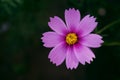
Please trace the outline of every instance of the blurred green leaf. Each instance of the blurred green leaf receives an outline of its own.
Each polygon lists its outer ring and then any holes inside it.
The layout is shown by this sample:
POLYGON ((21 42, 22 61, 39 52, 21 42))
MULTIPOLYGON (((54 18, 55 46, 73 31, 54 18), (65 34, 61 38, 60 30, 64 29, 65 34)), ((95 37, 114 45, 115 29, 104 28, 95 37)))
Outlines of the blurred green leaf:
POLYGON ((25 64, 14 64, 13 67, 14 72, 18 74, 22 74, 26 72, 27 70, 25 64))

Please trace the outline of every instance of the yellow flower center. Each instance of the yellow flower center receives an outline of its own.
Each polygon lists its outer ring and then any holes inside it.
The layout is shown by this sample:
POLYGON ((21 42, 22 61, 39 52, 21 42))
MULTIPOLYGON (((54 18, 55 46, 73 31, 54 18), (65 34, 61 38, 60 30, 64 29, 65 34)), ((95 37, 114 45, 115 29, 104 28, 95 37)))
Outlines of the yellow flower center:
POLYGON ((68 35, 67 33, 66 39, 66 43, 70 45, 72 45, 76 43, 78 39, 77 35, 74 33, 69 33, 68 35))

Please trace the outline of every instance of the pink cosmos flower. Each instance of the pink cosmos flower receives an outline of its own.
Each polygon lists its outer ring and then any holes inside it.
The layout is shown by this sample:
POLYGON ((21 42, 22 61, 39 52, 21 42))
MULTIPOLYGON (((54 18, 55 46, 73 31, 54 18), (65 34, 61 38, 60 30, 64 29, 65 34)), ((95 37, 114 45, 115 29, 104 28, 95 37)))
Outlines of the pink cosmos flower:
POLYGON ((64 23, 62 19, 57 16, 56 16, 53 18, 50 17, 50 22, 48 22, 48 24, 53 31, 46 32, 44 33, 42 39, 41 37, 43 44, 44 42, 44 46, 50 48, 54 47, 50 52, 48 56, 48 57, 53 64, 57 64, 55 65, 57 66, 63 63, 65 59, 67 69, 75 69, 77 68, 79 63, 85 65, 86 62, 89 63, 94 60, 92 59, 96 57, 95 56, 93 52, 92 52, 90 48, 97 48, 101 46, 101 43, 103 43, 102 37, 100 35, 91 33, 96 27, 97 26, 97 22, 95 22, 96 18, 92 17, 94 16, 86 15, 83 19, 79 19, 81 18, 79 10, 75 10, 73 7, 72 9, 66 10, 65 11, 65 20, 66 24, 64 23))

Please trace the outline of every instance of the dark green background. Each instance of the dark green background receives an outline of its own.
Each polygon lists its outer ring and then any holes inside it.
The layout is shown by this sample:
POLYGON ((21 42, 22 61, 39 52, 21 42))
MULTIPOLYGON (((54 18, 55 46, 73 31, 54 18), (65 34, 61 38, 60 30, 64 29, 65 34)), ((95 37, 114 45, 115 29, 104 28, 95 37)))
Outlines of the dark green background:
POLYGON ((102 47, 101 47, 97 49, 91 49, 95 52, 96 58, 91 64, 87 64, 84 66, 80 64, 78 68, 74 70, 67 70, 65 63, 64 63, 58 67, 57 67, 49 61, 48 56, 50 49, 43 47, 43 43, 41 41, 42 33, 43 33, 50 30, 48 26, 49 17, 58 16, 64 19, 64 10, 70 8, 75 8, 80 10, 81 14, 82 18, 83 17, 88 14, 90 14, 96 17, 99 23, 96 30, 93 32, 97 32, 103 28, 107 25, 108 25, 115 22, 114 21, 120 20, 120 1, 118 0, 0 0, 0 80, 120 80, 120 21, 111 26, 99 35, 102 35, 105 42, 102 47))

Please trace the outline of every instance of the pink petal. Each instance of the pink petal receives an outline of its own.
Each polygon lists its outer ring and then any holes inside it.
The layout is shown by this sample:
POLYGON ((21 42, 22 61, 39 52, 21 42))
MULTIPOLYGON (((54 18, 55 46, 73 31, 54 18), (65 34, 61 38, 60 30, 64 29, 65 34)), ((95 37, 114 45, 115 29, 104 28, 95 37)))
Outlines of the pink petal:
POLYGON ((52 63, 57 65, 55 66, 61 65, 59 64, 63 64, 61 63, 65 60, 67 49, 64 43, 61 43, 59 44, 54 48, 51 50, 48 56, 48 58, 49 58, 51 62, 54 62, 52 63))
POLYGON ((92 51, 88 48, 84 46, 78 45, 73 47, 75 48, 74 49, 75 55, 81 64, 85 65, 85 62, 90 63, 91 60, 92 62, 94 57, 95 59, 95 56, 92 51))
POLYGON ((96 48, 97 48, 101 46, 101 43, 103 43, 102 37, 100 35, 94 34, 90 34, 82 38, 81 43, 82 44, 89 47, 96 48))
POLYGON ((80 19, 80 14, 79 10, 75 10, 73 7, 72 9, 66 10, 65 11, 65 19, 67 26, 69 29, 73 29, 77 27, 79 25, 80 19))
POLYGON ((54 47, 61 42, 62 42, 62 37, 56 33, 54 32, 45 32, 43 35, 42 39, 41 37, 43 44, 44 42, 44 46, 47 47, 54 47))
POLYGON ((73 48, 70 48, 70 46, 67 50, 66 61, 66 65, 69 70, 70 67, 71 71, 74 67, 76 69, 79 63, 74 53, 73 48))
POLYGON ((94 16, 90 17, 90 15, 88 15, 86 16, 80 21, 79 28, 79 32, 80 32, 82 36, 84 36, 90 33, 96 28, 97 24, 98 23, 94 21, 97 19, 92 17, 94 16))
POLYGON ((48 22, 48 24, 52 30, 53 30, 57 33, 64 35, 64 33, 67 29, 66 25, 64 23, 59 17, 55 16, 54 18, 50 18, 50 22, 48 22))

